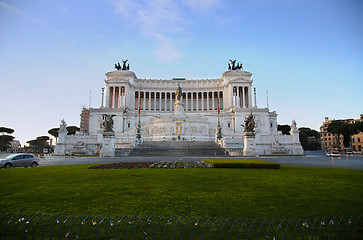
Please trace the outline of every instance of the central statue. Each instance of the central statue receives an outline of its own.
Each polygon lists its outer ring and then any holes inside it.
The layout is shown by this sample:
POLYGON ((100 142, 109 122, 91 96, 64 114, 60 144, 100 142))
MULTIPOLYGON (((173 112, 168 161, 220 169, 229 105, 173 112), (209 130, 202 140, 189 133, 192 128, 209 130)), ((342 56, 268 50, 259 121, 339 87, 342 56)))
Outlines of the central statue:
POLYGON ((183 115, 184 113, 184 105, 182 101, 183 92, 182 91, 182 87, 181 89, 180 84, 178 84, 178 86, 176 90, 176 97, 177 99, 174 104, 174 114, 179 115, 183 115))
POLYGON ((178 89, 177 87, 176 94, 178 102, 180 100, 181 100, 183 92, 182 94, 182 87, 181 89, 180 84, 178 84, 178 89))

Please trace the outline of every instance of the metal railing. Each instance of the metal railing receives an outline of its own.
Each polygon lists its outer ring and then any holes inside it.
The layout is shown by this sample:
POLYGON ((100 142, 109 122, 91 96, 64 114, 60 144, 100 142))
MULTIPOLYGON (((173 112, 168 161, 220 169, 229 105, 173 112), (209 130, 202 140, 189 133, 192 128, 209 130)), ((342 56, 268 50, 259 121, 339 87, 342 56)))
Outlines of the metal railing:
POLYGON ((37 214, 31 216, 28 214, 0 214, 0 239, 110 239, 114 240, 119 239, 272 239, 363 239, 363 221, 361 217, 336 217, 330 218, 326 217, 311 219, 312 218, 293 220, 266 220, 250 219, 242 220, 205 218, 165 217, 159 218, 155 216, 148 217, 144 216, 138 217, 134 216, 130 217, 126 216, 120 217, 91 217, 55 215, 37 214))

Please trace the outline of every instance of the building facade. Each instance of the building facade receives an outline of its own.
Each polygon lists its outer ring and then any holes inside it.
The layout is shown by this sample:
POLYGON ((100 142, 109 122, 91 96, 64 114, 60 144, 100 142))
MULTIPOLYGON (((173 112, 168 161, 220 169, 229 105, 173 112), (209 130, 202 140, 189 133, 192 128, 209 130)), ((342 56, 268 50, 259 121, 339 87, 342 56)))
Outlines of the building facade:
MULTIPOLYGON (((270 112, 268 108, 258 108, 256 102, 256 90, 252 88, 251 73, 240 69, 225 71, 220 78, 210 79, 195 79, 175 78, 162 80, 158 79, 139 79, 134 72, 120 69, 106 73, 105 86, 102 90, 102 102, 100 108, 89 108, 89 124, 88 135, 83 135, 84 138, 89 138, 91 143, 96 138, 100 147, 102 143, 102 134, 105 130, 103 125, 106 116, 112 116, 113 121, 114 143, 115 149, 131 148, 136 146, 135 139, 137 132, 137 127, 140 121, 142 141, 217 141, 232 155, 242 153, 243 146, 244 120, 252 112, 256 122, 256 148, 259 154, 303 154, 299 139, 299 134, 295 123, 292 124, 291 135, 284 135, 277 131, 277 115, 275 111, 270 112), (221 138, 216 136, 217 126, 221 127, 221 138), (180 89, 179 93, 175 89, 180 89)), ((72 139, 73 145, 78 140, 72 139)), ((68 150, 72 147, 70 143, 68 150)))
POLYGON ((363 150, 363 132, 361 132, 352 136, 352 150, 358 152, 362 152, 363 150))
MULTIPOLYGON (((339 135, 328 132, 328 128, 330 123, 336 120, 331 120, 327 117, 325 117, 325 120, 320 128, 321 144, 322 150, 329 151, 333 149, 338 149, 344 151, 347 149, 344 145, 344 137, 341 133, 339 135)), ((352 135, 351 140, 351 144, 353 151, 362 151, 363 147, 362 136, 362 132, 357 133, 359 134, 352 135)), ((349 124, 353 124, 357 122, 363 122, 363 114, 360 114, 360 118, 358 119, 341 119, 338 121, 342 121, 349 124)))
POLYGON ((344 145, 344 137, 342 134, 336 135, 329 132, 328 131, 329 124, 334 120, 329 120, 329 118, 325 116, 325 120, 320 128, 321 145, 321 149, 327 152, 329 152, 337 148, 341 149, 343 147, 345 150, 344 145))

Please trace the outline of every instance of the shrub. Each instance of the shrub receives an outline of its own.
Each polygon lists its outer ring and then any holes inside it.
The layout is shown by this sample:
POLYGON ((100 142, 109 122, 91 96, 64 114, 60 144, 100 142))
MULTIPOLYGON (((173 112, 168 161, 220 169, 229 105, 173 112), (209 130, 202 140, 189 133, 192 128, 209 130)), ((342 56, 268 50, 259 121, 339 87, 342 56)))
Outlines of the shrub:
POLYGON ((233 160, 213 159, 205 159, 204 161, 208 163, 214 168, 255 168, 278 169, 280 168, 280 164, 272 162, 259 160, 233 160))

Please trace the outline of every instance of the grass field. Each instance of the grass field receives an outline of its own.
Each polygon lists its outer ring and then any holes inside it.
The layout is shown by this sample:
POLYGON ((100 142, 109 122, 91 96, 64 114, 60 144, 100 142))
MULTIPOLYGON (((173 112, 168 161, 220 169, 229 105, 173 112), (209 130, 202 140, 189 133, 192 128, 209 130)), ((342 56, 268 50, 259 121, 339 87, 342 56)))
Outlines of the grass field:
POLYGON ((141 215, 201 217, 248 218, 291 219, 322 216, 363 215, 363 171, 355 170, 283 166, 279 169, 145 169, 87 169, 90 165, 75 165, 47 167, 8 169, 0 169, 0 213, 45 213, 50 214, 106 216, 141 215))

